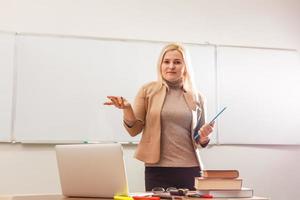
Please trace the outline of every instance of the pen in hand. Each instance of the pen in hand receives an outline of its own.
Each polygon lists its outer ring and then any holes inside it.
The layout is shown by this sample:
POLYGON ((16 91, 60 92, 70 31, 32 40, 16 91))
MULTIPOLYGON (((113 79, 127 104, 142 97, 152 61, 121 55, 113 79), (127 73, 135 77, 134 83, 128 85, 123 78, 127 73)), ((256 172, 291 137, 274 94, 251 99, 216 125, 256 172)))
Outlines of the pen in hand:
MULTIPOLYGON (((208 124, 210 127, 206 127, 206 126, 205 124, 203 128, 207 131, 205 132, 212 132, 208 129, 210 128, 214 128, 213 127, 215 123, 215 120, 219 117, 222 112, 223 114, 223 111, 228 107, 225 107, 214 117, 213 118, 208 124)), ((194 140, 198 142, 200 135, 198 132, 200 129, 200 119, 199 121, 198 119, 197 124, 195 128, 194 135, 194 140)), ((210 134, 206 135, 207 136, 210 134)))

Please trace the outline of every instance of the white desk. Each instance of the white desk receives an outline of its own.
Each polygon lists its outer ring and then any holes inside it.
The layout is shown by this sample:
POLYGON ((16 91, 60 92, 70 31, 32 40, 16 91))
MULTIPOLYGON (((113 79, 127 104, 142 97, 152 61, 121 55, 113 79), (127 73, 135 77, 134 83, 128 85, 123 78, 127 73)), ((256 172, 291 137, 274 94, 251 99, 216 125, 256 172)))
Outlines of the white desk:
MULTIPOLYGON (((5 196, 0 196, 0 200, 110 200, 112 199, 96 198, 71 198, 65 197, 61 195, 3 195, 5 196)), ((268 198, 260 197, 254 197, 250 198, 214 198, 210 199, 204 198, 194 198, 192 199, 199 200, 268 200, 268 198)))

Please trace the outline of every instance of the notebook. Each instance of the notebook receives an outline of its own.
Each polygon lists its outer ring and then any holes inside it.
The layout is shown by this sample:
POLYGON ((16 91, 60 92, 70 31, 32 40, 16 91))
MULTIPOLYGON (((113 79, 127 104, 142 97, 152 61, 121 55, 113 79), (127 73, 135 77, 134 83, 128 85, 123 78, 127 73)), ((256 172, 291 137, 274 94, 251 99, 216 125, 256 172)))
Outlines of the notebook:
POLYGON ((63 195, 71 197, 97 197, 110 198, 116 195, 128 195, 128 188, 126 172, 123 157, 123 152, 120 144, 77 144, 75 145, 57 145, 55 147, 61 187, 63 195))

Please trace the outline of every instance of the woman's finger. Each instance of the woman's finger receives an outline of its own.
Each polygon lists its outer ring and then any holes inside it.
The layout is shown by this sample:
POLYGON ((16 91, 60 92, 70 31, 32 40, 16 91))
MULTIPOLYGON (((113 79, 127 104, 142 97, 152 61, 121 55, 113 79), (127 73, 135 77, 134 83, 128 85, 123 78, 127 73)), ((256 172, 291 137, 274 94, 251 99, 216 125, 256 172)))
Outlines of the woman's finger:
POLYGON ((105 102, 102 104, 107 105, 114 105, 113 102, 105 102))
POLYGON ((117 107, 119 107, 120 106, 117 99, 115 98, 111 98, 112 103, 117 107))
POLYGON ((114 97, 110 99, 112 100, 111 101, 116 104, 118 104, 118 101, 116 97, 114 97))
POLYGON ((123 108, 125 106, 124 102, 124 99, 121 95, 120 100, 121 98, 121 104, 123 108))
POLYGON ((213 130, 213 128, 210 124, 206 124, 204 125, 200 128, 200 132, 202 137, 206 137, 210 135, 213 130))
POLYGON ((210 125, 206 127, 208 133, 211 133, 212 131, 212 127, 210 125))
POLYGON ((122 101, 123 103, 122 97, 118 97, 117 99, 118 101, 118 103, 121 107, 122 105, 122 101))

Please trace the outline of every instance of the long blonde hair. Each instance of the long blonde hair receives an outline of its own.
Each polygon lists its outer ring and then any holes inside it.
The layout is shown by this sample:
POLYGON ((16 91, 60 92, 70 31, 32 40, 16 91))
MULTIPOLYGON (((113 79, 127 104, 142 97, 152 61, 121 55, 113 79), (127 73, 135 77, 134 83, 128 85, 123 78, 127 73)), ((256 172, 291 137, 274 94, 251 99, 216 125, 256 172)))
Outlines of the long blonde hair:
POLYGON ((183 85, 184 89, 193 93, 193 94, 197 94, 197 91, 194 83, 193 76, 193 72, 188 52, 184 48, 181 44, 177 43, 170 43, 163 48, 160 54, 157 65, 157 69, 158 81, 162 83, 164 83, 165 82, 162 75, 161 68, 161 67, 165 54, 169 51, 177 50, 178 51, 182 54, 183 60, 185 64, 185 74, 183 78, 183 85))

